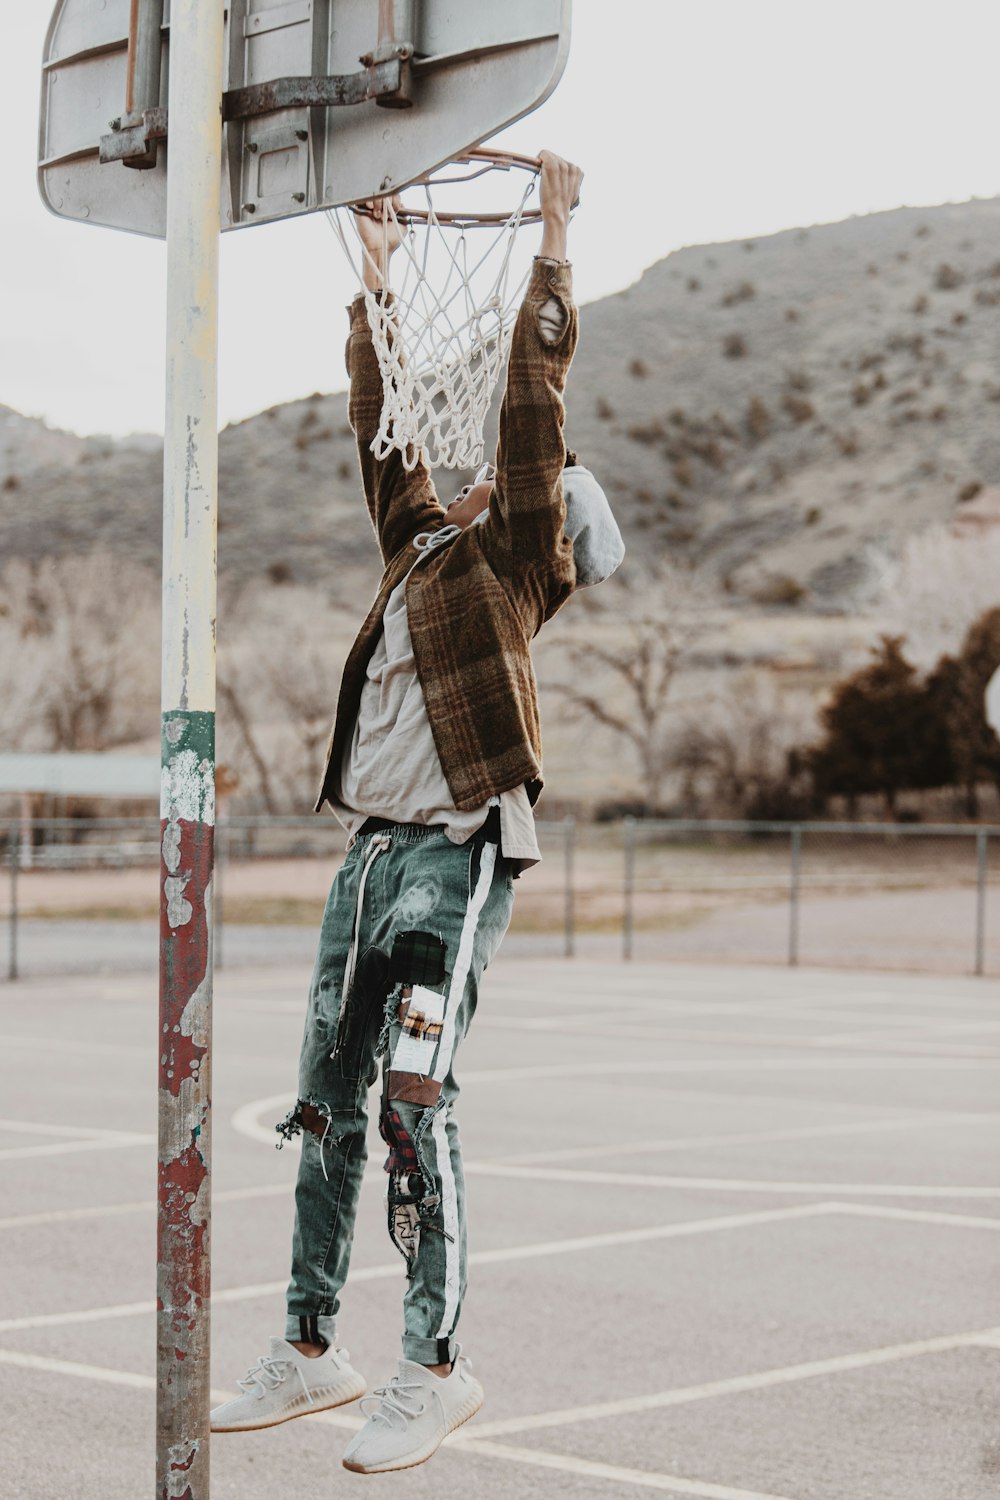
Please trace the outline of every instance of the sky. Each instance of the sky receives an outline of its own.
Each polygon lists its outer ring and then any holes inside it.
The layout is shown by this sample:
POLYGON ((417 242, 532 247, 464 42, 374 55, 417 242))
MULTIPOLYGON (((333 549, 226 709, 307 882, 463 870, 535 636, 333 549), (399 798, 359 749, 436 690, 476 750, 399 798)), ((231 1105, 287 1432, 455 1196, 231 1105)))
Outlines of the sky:
MULTIPOLYGON (((497 139, 530 154, 546 146, 580 163, 587 174, 571 242, 577 300, 584 304, 633 283, 648 266, 682 245, 743 238, 895 207, 991 197, 1000 193, 995 70, 1000 41, 1000 7, 980 0, 770 0, 575 0, 571 57, 552 99, 497 139)), ((80 433, 162 431, 165 257, 163 243, 55 218, 43 207, 34 182, 40 63, 50 5, 5 5, 0 97, 2 266, 0 332, 0 403, 80 433)), ((349 269, 321 214, 223 235, 221 255, 219 405, 222 424, 313 392, 343 389, 344 308, 354 291, 349 269)))

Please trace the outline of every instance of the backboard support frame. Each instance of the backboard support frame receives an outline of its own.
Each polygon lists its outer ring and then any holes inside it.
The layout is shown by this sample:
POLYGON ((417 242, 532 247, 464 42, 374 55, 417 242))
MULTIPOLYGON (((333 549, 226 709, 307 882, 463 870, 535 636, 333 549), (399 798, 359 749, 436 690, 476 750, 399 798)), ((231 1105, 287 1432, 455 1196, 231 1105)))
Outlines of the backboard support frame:
MULTIPOLYGON (((224 232, 400 190, 529 113, 556 87, 568 54, 571 0, 506 0, 505 6, 454 4, 449 0, 229 0, 225 19, 220 226, 224 232)), ((165 235, 167 162, 169 147, 170 0, 107 0, 96 23, 93 0, 59 0, 45 45, 38 172, 41 198, 56 215, 158 237, 165 235), (143 170, 120 172, 121 163, 143 170)))

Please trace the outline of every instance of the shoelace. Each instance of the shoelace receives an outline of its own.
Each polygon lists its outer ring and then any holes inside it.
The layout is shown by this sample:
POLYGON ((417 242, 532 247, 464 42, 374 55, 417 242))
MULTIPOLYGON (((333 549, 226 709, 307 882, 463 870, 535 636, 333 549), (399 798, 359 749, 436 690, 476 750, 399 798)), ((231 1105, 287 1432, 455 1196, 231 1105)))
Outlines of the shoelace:
POLYGON ((256 1388, 257 1399, 263 1399, 267 1392, 275 1390, 286 1380, 289 1368, 293 1368, 298 1376, 304 1393, 312 1405, 312 1398, 300 1367, 291 1360, 277 1360, 269 1356, 261 1356, 245 1377, 238 1382, 240 1388, 249 1394, 256 1388))
MULTIPOLYGON (((261 1356, 245 1377, 238 1382, 239 1387, 248 1394, 256 1388, 257 1399, 262 1399, 267 1392, 277 1389, 287 1378, 289 1369, 293 1369, 298 1376, 304 1393, 309 1403, 313 1405, 313 1399, 300 1366, 292 1360, 275 1359, 271 1356, 261 1356)), ((345 1348, 337 1348, 334 1352, 336 1362, 339 1368, 341 1361, 350 1362, 350 1352, 345 1348)))
POLYGON ((456 524, 452 523, 432 532, 430 531, 418 533, 413 540, 413 546, 419 552, 430 551, 449 542, 461 532, 462 528, 456 524))
POLYGON ((424 1391, 425 1387, 421 1381, 406 1382, 394 1377, 387 1385, 375 1388, 373 1396, 363 1398, 359 1404, 366 1417, 381 1418, 390 1426, 394 1425, 394 1419, 398 1416, 404 1428, 407 1420, 420 1416, 426 1409, 426 1402, 421 1402, 416 1406, 416 1397, 403 1393, 424 1391), (373 1400, 379 1398, 377 1407, 370 1414, 366 1409, 366 1402, 373 1400), (415 1404, 408 1406, 407 1401, 415 1404))

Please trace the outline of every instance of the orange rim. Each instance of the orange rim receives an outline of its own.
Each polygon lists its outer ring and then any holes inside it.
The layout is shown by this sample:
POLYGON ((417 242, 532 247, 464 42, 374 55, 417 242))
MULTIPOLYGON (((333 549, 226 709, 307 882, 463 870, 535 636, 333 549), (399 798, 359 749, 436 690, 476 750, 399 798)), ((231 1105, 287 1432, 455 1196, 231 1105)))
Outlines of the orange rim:
MULTIPOLYGON (((412 183, 408 186, 440 186, 472 181, 491 171, 525 170, 537 176, 541 169, 541 162, 537 158, 498 149, 480 147, 471 149, 412 183), (457 176, 448 177, 439 175, 464 165, 476 169, 457 176)), ((458 211, 432 214, 434 221, 444 226, 457 228, 498 227, 508 222, 513 212, 471 210, 465 213, 458 211)), ((433 218, 429 210, 406 208, 396 216, 400 224, 427 224, 433 218)), ((524 210, 520 219, 521 224, 541 223, 542 216, 540 207, 524 210)), ((372 212, 361 203, 349 205, 354 214, 373 217, 372 212)))

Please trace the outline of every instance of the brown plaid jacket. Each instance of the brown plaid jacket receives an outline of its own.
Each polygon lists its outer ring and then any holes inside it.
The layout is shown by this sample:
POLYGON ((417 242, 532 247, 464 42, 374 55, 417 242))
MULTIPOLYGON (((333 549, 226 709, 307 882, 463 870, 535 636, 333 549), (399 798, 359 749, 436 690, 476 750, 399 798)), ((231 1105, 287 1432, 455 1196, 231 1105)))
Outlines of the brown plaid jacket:
MULTIPOLYGON (((564 535, 565 508, 561 477, 565 460, 563 392, 579 329, 570 266, 536 261, 513 333, 505 394, 500 415, 496 475, 487 522, 466 528, 454 541, 426 557, 406 583, 406 604, 416 666, 436 747, 456 808, 471 811, 495 795, 525 783, 532 803, 542 788, 540 723, 529 644, 544 622, 570 597, 576 583, 572 544, 564 535), (539 332, 538 310, 554 295, 568 312, 563 332, 556 345, 546 345, 539 332)), ((411 541, 418 532, 438 530, 446 521, 428 470, 421 462, 408 474, 397 452, 378 462, 369 451, 381 414, 382 384, 361 296, 351 305, 347 365, 351 381, 349 415, 356 437, 367 503, 382 554, 384 571, 378 594, 347 658, 316 811, 320 810, 338 782, 344 751, 357 715, 367 666, 377 643, 388 596, 417 558, 411 541)))

